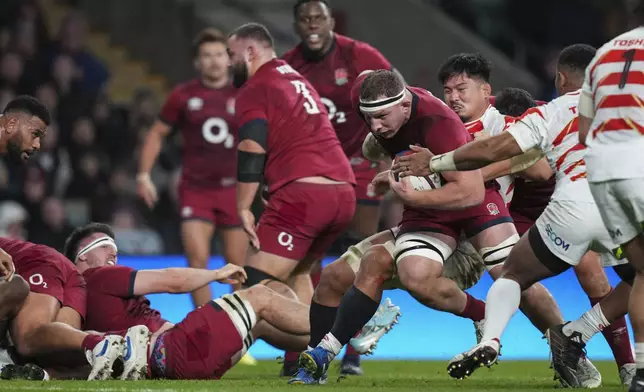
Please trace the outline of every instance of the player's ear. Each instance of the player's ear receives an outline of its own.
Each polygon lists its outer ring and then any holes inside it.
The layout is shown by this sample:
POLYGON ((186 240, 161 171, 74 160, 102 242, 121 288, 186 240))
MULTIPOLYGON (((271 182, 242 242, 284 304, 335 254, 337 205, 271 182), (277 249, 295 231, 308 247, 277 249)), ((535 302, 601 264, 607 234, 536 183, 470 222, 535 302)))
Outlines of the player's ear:
POLYGON ((7 118, 5 124, 5 131, 8 135, 9 134, 13 133, 17 128, 18 124, 18 119, 16 116, 10 115, 12 116, 7 116, 7 118))
POLYGON ((490 84, 488 83, 483 83, 481 87, 484 93, 486 99, 490 97, 492 92, 492 88, 490 84))

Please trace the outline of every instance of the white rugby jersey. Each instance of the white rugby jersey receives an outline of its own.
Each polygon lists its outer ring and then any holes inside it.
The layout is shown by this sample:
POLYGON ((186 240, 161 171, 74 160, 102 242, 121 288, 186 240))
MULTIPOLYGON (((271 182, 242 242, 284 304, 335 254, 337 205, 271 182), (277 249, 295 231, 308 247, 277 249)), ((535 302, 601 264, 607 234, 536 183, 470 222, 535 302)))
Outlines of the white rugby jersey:
MULTIPOLYGON (((464 124, 469 133, 473 136, 479 132, 483 132, 489 136, 494 136, 499 134, 515 121, 515 117, 502 115, 496 108, 491 105, 489 105, 482 117, 476 120, 468 122, 464 124)), ((514 177, 510 175, 501 177, 496 179, 500 186, 500 192, 507 206, 511 202, 514 191, 514 177)))
POLYGON ((557 200, 584 201, 594 202, 586 178, 586 169, 584 160, 585 148, 578 141, 578 112, 577 107, 581 89, 559 97, 545 105, 529 109, 525 114, 520 117, 508 129, 524 152, 536 147, 540 149, 545 155, 556 176, 556 184, 552 199, 557 200))
POLYGON ((613 39, 600 48, 587 69, 580 106, 581 113, 593 119, 586 141, 587 147, 586 160, 588 167, 588 178, 592 183, 616 179, 639 178, 644 177, 644 27, 639 27, 613 39))

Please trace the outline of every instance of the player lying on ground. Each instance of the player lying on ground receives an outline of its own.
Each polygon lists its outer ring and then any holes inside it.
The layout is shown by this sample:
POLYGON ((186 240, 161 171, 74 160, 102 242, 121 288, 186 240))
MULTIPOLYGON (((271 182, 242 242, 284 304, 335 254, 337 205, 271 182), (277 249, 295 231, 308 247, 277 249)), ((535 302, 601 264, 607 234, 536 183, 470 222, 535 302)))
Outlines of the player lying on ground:
MULTIPOLYGON (((76 367, 85 362, 81 354, 85 352, 87 361, 92 366, 88 379, 105 379, 111 375, 104 370, 120 355, 119 347, 124 342, 121 336, 103 336, 80 331, 85 316, 86 306, 85 282, 74 266, 66 257, 49 247, 18 240, 1 238, 0 247, 12 257, 17 276, 12 281, 20 282, 22 277, 28 282, 30 291, 26 299, 18 311, 9 321, 9 333, 15 349, 17 363, 32 362, 56 370, 62 367, 76 367)), ((27 376, 42 379, 46 375, 42 372, 34 372, 27 376)), ((2 374, 8 378, 21 377, 17 373, 2 374)))
MULTIPOLYGON (((331 330, 315 348, 302 354, 300 374, 290 382, 308 384, 323 381, 328 364, 344 345, 373 314, 380 301, 385 282, 394 278, 418 300, 431 308, 445 311, 480 322, 484 318, 485 304, 462 291, 455 282, 442 276, 444 262, 454 251, 463 231, 469 239, 493 276, 497 275, 503 262, 518 237, 503 201, 494 184, 488 182, 486 190, 478 170, 458 175, 435 176, 425 179, 426 190, 437 188, 430 192, 421 192, 433 196, 432 203, 423 208, 407 202, 403 221, 394 233, 395 240, 371 247, 363 256, 354 284, 344 295, 337 311, 337 316, 331 330)), ((417 143, 447 151, 454 146, 460 146, 472 140, 460 119, 441 101, 423 89, 406 87, 398 75, 390 71, 381 70, 366 74, 353 99, 360 102, 360 109, 372 132, 364 144, 365 156, 374 160, 387 156, 392 157, 408 149, 410 145, 417 143)), ((555 325, 560 318, 557 306, 544 288, 540 286, 525 296, 532 305, 533 315, 539 315, 545 331, 546 325, 555 325)), ((388 181, 386 172, 377 183, 388 181)))
POLYGON ((300 351, 306 348, 309 330, 307 317, 308 306, 280 295, 263 285, 257 285, 214 300, 189 313, 184 320, 175 325, 163 319, 158 311, 152 309, 144 295, 154 293, 185 293, 216 281, 230 283, 243 282, 247 277, 240 267, 229 265, 219 270, 209 271, 187 268, 137 271, 117 264, 118 258, 112 230, 108 225, 93 223, 76 229, 66 243, 66 255, 76 261, 76 266, 86 279, 88 288, 88 308, 86 328, 102 332, 117 331, 126 337, 126 344, 122 347, 125 366, 121 379, 136 379, 148 377, 183 379, 198 379, 219 378, 240 359, 256 339, 262 339, 279 348, 300 351), (152 348, 148 354, 148 344, 152 348))
MULTIPOLYGON (((510 319, 518 307, 522 290, 541 280, 558 274, 577 264, 586 252, 593 249, 601 253, 605 265, 619 264, 611 252, 614 246, 603 224, 585 178, 584 149, 577 141, 577 106, 584 70, 594 55, 594 48, 584 45, 574 45, 563 50, 559 58, 556 85, 560 97, 546 105, 531 109, 504 133, 487 139, 476 141, 452 151, 435 156, 426 149, 399 160, 393 170, 402 176, 471 170, 510 158, 534 153, 535 149, 546 155, 556 175, 557 183, 551 202, 528 233, 524 235, 512 251, 502 270, 502 277, 493 284, 487 296, 486 321, 482 342, 469 351, 455 357, 448 367, 451 377, 465 378, 482 365, 489 366, 497 361, 500 348, 500 337, 510 319)), ((577 373, 580 353, 572 353, 559 362, 553 363, 556 374, 564 385, 575 387, 581 386, 577 373)), ((411 190, 399 184, 391 174, 389 182, 403 194, 410 194, 411 190)), ((549 344, 560 345, 559 341, 551 340, 549 344)), ((551 350, 559 350, 558 345, 551 350)))
MULTIPOLYGON (((520 107, 516 105, 510 108, 514 113, 508 113, 506 94, 514 92, 512 98, 521 100, 519 89, 510 89, 499 94, 494 105, 492 103, 490 79, 491 71, 491 63, 483 55, 476 53, 460 53, 450 57, 441 67, 437 77, 443 86, 445 102, 454 110, 465 123, 466 128, 475 138, 494 136, 502 132, 530 107, 537 105, 530 95, 525 91, 533 105, 520 107)), ((480 169, 485 180, 496 180, 501 187, 500 191, 509 207, 513 221, 519 235, 523 235, 531 227, 547 206, 554 191, 555 177, 546 159, 543 158, 524 172, 499 177, 500 173, 507 170, 507 161, 492 164, 480 169), (530 181, 536 178, 548 181, 530 181), (532 178, 525 179, 526 175, 532 178)), ((620 318, 602 331, 614 355, 622 383, 629 385, 636 369, 625 318, 620 318)), ((588 252, 574 269, 576 275, 593 306, 611 292, 612 288, 602 267, 599 255, 594 252, 588 252)))

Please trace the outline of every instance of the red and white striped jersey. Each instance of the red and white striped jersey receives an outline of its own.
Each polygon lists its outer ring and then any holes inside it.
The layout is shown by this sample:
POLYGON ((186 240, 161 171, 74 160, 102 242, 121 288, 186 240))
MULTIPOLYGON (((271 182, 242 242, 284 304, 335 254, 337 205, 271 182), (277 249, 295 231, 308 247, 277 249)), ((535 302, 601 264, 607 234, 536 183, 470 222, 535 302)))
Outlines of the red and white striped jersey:
POLYGON ((577 107, 581 89, 559 97, 547 104, 530 109, 520 117, 508 129, 524 152, 534 148, 539 148, 545 155, 556 176, 556 184, 552 199, 557 200, 585 201, 594 202, 586 178, 586 169, 584 159, 585 150, 584 146, 578 143, 578 112, 577 107))
POLYGON ((586 140, 587 148, 588 179, 592 182, 598 182, 616 179, 639 178, 644 177, 644 27, 639 27, 613 39, 600 48, 586 71, 581 108, 582 114, 594 118, 586 140))
MULTIPOLYGON (((494 136, 499 134, 509 127, 515 121, 515 117, 502 115, 494 106, 489 105, 482 117, 476 120, 468 122, 464 124, 469 133, 474 136, 481 132, 485 135, 490 136, 494 136)), ((512 201, 514 190, 514 177, 510 175, 501 177, 496 179, 500 186, 500 192, 507 206, 512 201)))

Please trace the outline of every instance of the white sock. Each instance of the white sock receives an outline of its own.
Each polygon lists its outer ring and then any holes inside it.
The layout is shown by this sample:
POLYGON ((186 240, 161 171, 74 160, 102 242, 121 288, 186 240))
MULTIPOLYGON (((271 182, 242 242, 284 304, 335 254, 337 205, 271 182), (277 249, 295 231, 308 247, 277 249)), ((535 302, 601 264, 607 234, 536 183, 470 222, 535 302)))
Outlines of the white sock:
POLYGON ((329 360, 331 360, 339 354, 342 349, 342 345, 333 334, 329 332, 325 336, 319 344, 318 346, 323 348, 329 351, 329 360))
POLYGON ((563 332, 569 337, 573 332, 577 332, 581 333, 583 342, 586 343, 596 334, 602 331, 609 323, 602 311, 599 303, 597 303, 590 310, 586 312, 579 318, 567 324, 563 328, 563 332))
POLYGON ((639 369, 644 369, 644 343, 640 342, 636 342, 635 345, 635 352, 636 368, 639 369))
POLYGON ((484 333, 481 341, 488 341, 494 339, 499 340, 505 328, 514 314, 518 309, 521 296, 521 289, 518 283, 510 279, 500 278, 494 282, 487 295, 486 304, 484 333))

